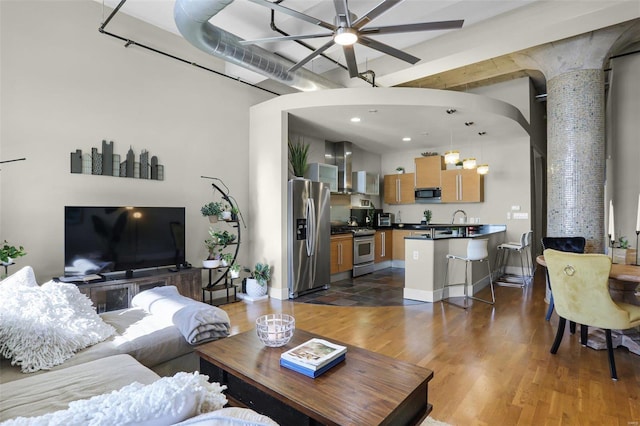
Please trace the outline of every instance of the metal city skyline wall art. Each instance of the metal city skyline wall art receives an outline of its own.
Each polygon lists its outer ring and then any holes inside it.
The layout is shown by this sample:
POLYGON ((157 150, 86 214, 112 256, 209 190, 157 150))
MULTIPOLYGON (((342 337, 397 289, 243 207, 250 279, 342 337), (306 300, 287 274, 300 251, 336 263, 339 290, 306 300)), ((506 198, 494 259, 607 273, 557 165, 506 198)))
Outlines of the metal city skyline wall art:
POLYGON ((114 154, 114 142, 102 140, 102 153, 95 147, 91 148, 91 152, 83 153, 80 148, 70 154, 71 173, 86 174, 154 180, 164 180, 164 166, 158 163, 158 158, 154 156, 149 157, 149 152, 146 150, 142 150, 137 161, 132 146, 128 151, 123 162, 119 154, 114 154))

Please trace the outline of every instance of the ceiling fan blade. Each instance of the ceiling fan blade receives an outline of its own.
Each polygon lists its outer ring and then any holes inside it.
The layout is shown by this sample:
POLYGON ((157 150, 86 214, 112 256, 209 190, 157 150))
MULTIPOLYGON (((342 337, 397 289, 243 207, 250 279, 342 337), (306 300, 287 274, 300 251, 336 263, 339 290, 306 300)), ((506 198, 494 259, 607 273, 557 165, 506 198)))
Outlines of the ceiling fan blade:
POLYGON ((288 71, 292 72, 302 67, 308 62, 315 57, 319 55, 335 44, 334 40, 332 39, 326 43, 322 46, 314 51, 310 54, 297 63, 291 67, 288 71))
POLYGON ((266 38, 250 40, 243 40, 238 43, 244 45, 248 45, 257 44, 265 42, 274 42, 292 40, 296 40, 327 37, 333 36, 333 33, 326 33, 322 34, 316 34, 298 35, 282 36, 266 38))
POLYGON ((439 30, 456 29, 463 27, 464 20, 452 20, 450 21, 446 21, 430 22, 398 25, 379 27, 373 27, 360 30, 359 33, 364 35, 387 34, 391 34, 408 32, 427 31, 439 30))
POLYGON ((400 50, 367 37, 361 35, 358 40, 358 43, 368 47, 379 51, 402 60, 409 63, 414 64, 420 61, 421 59, 400 50))
POLYGON ((353 23, 352 27, 357 30, 361 28, 396 5, 403 0, 384 0, 371 10, 364 15, 359 18, 353 23))
POLYGON ((321 20, 302 13, 294 10, 266 0, 248 0, 254 3, 264 6, 271 9, 288 15, 311 23, 333 31, 335 31, 336 27, 335 25, 325 22, 321 20))
POLYGON ((344 22, 346 25, 346 27, 351 27, 352 24, 351 21, 350 13, 348 9, 347 0, 334 0, 334 5, 336 12, 339 17, 344 17, 344 19, 338 19, 338 22, 344 22))
POLYGON ((347 65, 350 78, 354 78, 358 76, 358 69, 354 50, 353 45, 344 45, 343 50, 344 54, 347 65))

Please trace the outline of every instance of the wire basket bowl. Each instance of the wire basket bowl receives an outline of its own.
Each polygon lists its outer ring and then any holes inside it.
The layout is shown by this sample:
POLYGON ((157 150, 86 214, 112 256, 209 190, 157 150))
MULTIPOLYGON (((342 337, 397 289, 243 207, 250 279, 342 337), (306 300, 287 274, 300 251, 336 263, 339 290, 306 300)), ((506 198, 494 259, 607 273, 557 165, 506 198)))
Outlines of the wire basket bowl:
POLYGON ((295 327, 295 317, 285 314, 267 314, 256 319, 256 330, 258 338, 268 347, 279 347, 288 343, 291 339, 293 335, 295 327))

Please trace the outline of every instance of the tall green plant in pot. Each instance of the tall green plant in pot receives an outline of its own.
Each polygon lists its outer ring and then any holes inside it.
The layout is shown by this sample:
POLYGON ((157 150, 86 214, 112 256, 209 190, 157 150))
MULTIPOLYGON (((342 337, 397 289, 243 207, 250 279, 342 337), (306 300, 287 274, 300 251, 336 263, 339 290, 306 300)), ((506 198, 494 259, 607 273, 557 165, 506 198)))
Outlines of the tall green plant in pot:
POLYGON ((299 141, 296 143, 289 141, 288 144, 290 170, 293 175, 297 177, 304 177, 307 168, 307 164, 309 145, 299 141))

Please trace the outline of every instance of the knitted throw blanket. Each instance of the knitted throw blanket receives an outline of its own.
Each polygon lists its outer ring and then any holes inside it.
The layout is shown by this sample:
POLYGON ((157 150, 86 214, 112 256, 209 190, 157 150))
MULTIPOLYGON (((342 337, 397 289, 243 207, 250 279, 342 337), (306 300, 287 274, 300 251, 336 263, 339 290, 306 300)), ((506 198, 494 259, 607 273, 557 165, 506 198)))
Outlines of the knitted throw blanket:
POLYGON ((172 377, 164 377, 149 385, 145 385, 135 382, 116 391, 87 399, 71 402, 68 409, 46 414, 42 416, 30 418, 20 417, 6 421, 2 426, 33 425, 58 425, 62 426, 87 425, 148 425, 158 426, 174 424, 196 415, 220 409, 226 404, 227 400, 222 391, 227 388, 216 383, 209 383, 207 376, 196 373, 187 373, 181 372, 172 377))

